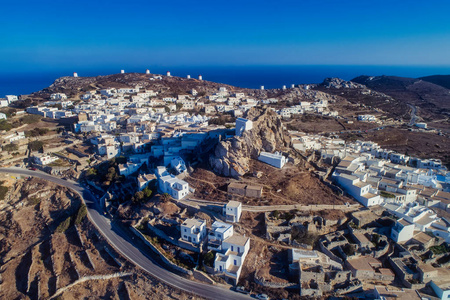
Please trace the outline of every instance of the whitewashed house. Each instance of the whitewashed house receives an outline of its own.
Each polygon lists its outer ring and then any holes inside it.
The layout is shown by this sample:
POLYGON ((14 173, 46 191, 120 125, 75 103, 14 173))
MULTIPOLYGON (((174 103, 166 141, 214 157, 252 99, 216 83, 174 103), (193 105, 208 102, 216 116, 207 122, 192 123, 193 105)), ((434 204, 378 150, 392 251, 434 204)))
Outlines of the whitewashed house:
POLYGON ((180 200, 186 196, 189 192, 189 184, 183 180, 180 179, 172 175, 167 175, 159 178, 158 183, 159 181, 159 187, 162 192, 162 193, 166 193, 173 197, 174 199, 179 200, 180 200))
POLYGON ((22 130, 22 132, 16 132, 6 136, 2 139, 5 141, 9 141, 9 143, 23 139, 25 139, 25 134, 22 130))
POLYGON ((18 101, 18 96, 16 95, 6 95, 5 97, 9 104, 11 104, 13 102, 18 101))
POLYGON ((181 157, 177 156, 172 158, 170 164, 173 169, 175 169, 178 174, 184 173, 187 170, 186 165, 184 161, 181 157))
POLYGON ((36 164, 43 165, 47 165, 59 159, 56 157, 51 156, 47 154, 36 154, 33 156, 33 160, 36 164))
POLYGON ((241 136, 245 130, 246 131, 251 130, 253 127, 253 122, 244 118, 237 118, 236 120, 235 135, 237 136, 241 136))
POLYGON ((8 100, 2 99, 0 99, 0 107, 7 107, 9 104, 8 100))
POLYGON ((208 233, 208 249, 211 250, 220 251, 222 248, 222 243, 226 238, 230 237, 234 234, 233 225, 218 221, 215 221, 211 226, 211 228, 208 233))
POLYGON ((227 222, 239 222, 242 212, 242 203, 237 201, 229 201, 228 203, 224 205, 223 209, 223 213, 227 222))
POLYGON ((124 164, 119 164, 119 167, 118 165, 120 175, 128 176, 133 173, 137 171, 142 165, 142 163, 128 163, 124 164))
POLYGON ((223 240, 222 245, 222 250, 216 253, 214 264, 214 268, 216 272, 221 272, 225 277, 228 281, 232 281, 234 284, 238 284, 239 279, 245 259, 249 251, 250 247, 250 238, 243 236, 237 235, 233 235, 223 240))
POLYGON ((186 219, 180 226, 181 239, 188 242, 199 245, 198 244, 205 238, 207 233, 206 228, 206 222, 205 220, 197 219, 186 219))
POLYGON ((381 204, 382 200, 381 196, 371 192, 375 192, 369 183, 361 181, 357 176, 346 174, 337 174, 334 171, 333 177, 336 181, 342 188, 359 202, 363 205, 367 207, 381 204))
POLYGON ((139 174, 137 178, 138 187, 139 191, 141 191, 145 189, 153 180, 156 180, 156 176, 153 174, 139 174))
POLYGON ((406 242, 407 241, 411 239, 414 235, 414 228, 415 228, 414 224, 402 218, 402 219, 396 221, 396 225, 392 228, 391 233, 391 239, 398 243, 406 242))
POLYGON ((63 100, 67 99, 67 95, 63 93, 54 93, 50 95, 50 99, 55 100, 63 100))
POLYGON ((278 152, 272 153, 265 152, 261 152, 258 158, 258 160, 266 163, 273 166, 278 168, 282 168, 285 164, 287 161, 286 157, 282 155, 282 154, 278 152))

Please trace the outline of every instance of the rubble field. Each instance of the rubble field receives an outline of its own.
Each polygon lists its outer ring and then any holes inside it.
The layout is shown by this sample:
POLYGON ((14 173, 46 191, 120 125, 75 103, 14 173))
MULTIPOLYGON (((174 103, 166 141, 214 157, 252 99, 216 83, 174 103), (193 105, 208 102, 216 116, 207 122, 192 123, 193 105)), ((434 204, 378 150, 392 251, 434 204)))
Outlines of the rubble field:
POLYGON ((278 205, 301 204, 307 205, 316 204, 343 204, 347 202, 354 203, 350 198, 336 195, 332 190, 309 172, 298 166, 288 163, 284 168, 279 169, 255 160, 250 160, 250 168, 253 173, 261 172, 262 176, 260 178, 256 177, 251 174, 246 175, 238 182, 250 185, 258 185, 263 186, 263 193, 261 198, 253 198, 229 194, 227 192, 227 185, 235 180, 229 178, 217 175, 210 171, 200 168, 196 168, 194 172, 184 179, 196 190, 192 198, 214 201, 226 202, 232 198, 241 202, 247 205, 278 205))

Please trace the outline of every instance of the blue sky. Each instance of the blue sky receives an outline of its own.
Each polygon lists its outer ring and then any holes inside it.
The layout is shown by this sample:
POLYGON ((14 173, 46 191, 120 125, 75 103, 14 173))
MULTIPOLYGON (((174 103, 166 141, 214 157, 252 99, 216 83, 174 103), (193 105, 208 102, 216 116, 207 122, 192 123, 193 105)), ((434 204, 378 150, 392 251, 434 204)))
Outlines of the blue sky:
POLYGON ((123 66, 132 67, 155 65, 163 66, 252 65, 402 65, 450 66, 450 1, 344 1, 322 0, 272 1, 180 1, 176 0, 154 1, 79 0, 75 1, 36 1, 24 0, 0 4, 2 15, 0 19, 0 72, 38 70, 49 70, 61 68, 82 69, 123 66))

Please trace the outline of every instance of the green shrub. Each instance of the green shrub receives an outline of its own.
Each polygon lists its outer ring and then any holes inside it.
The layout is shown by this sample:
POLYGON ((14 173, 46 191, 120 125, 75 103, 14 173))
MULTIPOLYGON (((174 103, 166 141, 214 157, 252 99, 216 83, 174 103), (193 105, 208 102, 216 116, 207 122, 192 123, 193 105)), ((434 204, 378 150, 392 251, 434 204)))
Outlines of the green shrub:
POLYGON ((41 201, 41 199, 37 197, 30 197, 31 198, 28 198, 27 202, 29 203, 27 204, 33 206, 39 204, 41 201))
POLYGON ((381 191, 380 194, 382 197, 389 198, 395 198, 395 195, 389 193, 384 191, 381 191))
POLYGON ((32 151, 41 151, 43 149, 44 143, 41 141, 32 141, 28 143, 28 148, 32 151))
POLYGON ((3 186, 4 181, 0 181, 0 200, 4 200, 5 197, 9 189, 8 188, 8 187, 3 186))
POLYGON ((211 267, 213 267, 215 258, 215 256, 214 252, 210 251, 209 252, 205 254, 203 261, 204 265, 211 267))
POLYGON ((82 204, 78 210, 74 223, 76 225, 82 224, 81 223, 86 216, 87 214, 87 209, 86 205, 82 204))
POLYGON ((18 146, 15 144, 8 144, 4 146, 3 147, 3 151, 11 152, 16 151, 18 150, 18 146))
POLYGON ((13 126, 5 120, 0 120, 0 130, 10 131, 8 130, 12 129, 13 126))
POLYGON ((71 216, 70 216, 65 219, 65 220, 60 223, 56 229, 56 232, 63 233, 70 227, 71 221, 71 216))

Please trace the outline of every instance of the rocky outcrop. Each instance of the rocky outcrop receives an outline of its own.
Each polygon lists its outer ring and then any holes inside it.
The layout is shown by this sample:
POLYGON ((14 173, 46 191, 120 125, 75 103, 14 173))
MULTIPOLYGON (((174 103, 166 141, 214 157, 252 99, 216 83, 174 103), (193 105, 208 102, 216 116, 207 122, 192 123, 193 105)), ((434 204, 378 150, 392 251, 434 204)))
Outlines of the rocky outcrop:
POLYGON ((364 85, 350 81, 346 81, 342 79, 338 78, 326 78, 320 85, 326 88, 330 88, 339 89, 343 88, 352 89, 362 89, 366 88, 364 85))
POLYGON ((212 170, 217 173, 229 177, 238 178, 246 173, 250 172, 249 165, 250 159, 257 159, 261 151, 272 152, 285 150, 290 144, 290 138, 283 126, 281 120, 276 113, 269 109, 261 109, 253 108, 247 112, 246 118, 253 121, 253 129, 246 131, 239 137, 235 136, 229 139, 219 142, 209 160, 212 170))

